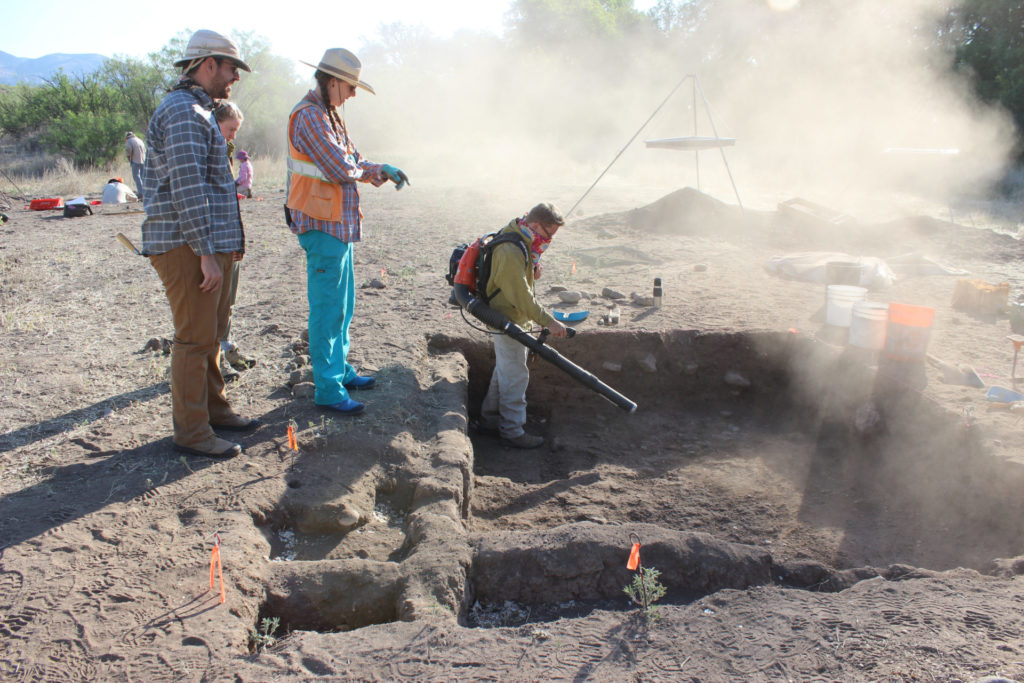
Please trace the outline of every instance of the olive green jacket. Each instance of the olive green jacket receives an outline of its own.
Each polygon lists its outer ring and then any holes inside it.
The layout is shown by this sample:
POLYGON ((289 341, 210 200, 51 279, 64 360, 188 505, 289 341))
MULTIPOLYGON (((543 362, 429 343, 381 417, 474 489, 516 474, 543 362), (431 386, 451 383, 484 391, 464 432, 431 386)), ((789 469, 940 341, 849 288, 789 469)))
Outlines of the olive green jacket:
MULTIPOLYGON (((491 257, 491 270, 486 292, 490 298, 489 305, 519 326, 529 329, 531 321, 546 327, 553 321, 553 317, 534 297, 534 272, 532 264, 523 254, 523 250, 513 243, 504 243, 495 247, 491 257)), ((526 248, 526 253, 530 254, 530 243, 522 234, 516 220, 512 220, 500 233, 512 233, 519 236, 526 248)))

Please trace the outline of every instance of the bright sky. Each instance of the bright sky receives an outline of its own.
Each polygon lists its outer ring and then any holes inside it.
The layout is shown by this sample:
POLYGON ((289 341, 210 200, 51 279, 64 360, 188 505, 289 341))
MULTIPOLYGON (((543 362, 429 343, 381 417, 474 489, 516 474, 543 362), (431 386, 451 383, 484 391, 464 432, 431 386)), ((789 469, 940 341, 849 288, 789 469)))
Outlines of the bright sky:
MULTIPOLYGON (((44 6, 29 2, 6 2, 2 14, 3 33, 0 50, 21 58, 35 58, 54 53, 95 53, 110 57, 116 55, 142 57, 161 48, 179 31, 205 28, 228 34, 234 29, 250 31, 269 40, 272 52, 284 57, 316 63, 327 47, 346 47, 356 52, 364 41, 376 35, 379 25, 400 22, 410 25, 422 24, 438 37, 447 37, 461 28, 500 33, 510 0, 363 0, 352 2, 309 0, 302 2, 216 2, 209 0, 173 0, 169 2, 130 2, 84 7, 80 0, 48 0, 44 6)), ((656 0, 635 0, 634 6, 642 11, 654 5, 656 0)))

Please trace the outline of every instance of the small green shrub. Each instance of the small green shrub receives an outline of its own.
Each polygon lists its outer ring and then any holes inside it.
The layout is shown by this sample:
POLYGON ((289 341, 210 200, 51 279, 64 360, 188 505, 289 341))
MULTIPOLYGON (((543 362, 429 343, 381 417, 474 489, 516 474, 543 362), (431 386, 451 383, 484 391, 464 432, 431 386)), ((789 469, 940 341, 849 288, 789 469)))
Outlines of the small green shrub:
POLYGON ((253 653, 258 654, 267 648, 271 647, 277 642, 275 634, 280 624, 280 617, 274 617, 272 618, 266 617, 261 620, 259 629, 254 627, 249 634, 249 648, 253 653))
POLYGON ((657 618, 657 609, 653 604, 666 595, 667 589, 659 580, 660 571, 652 567, 645 567, 641 566, 634 575, 632 582, 623 589, 633 602, 642 608, 644 614, 647 618, 652 620, 657 618))

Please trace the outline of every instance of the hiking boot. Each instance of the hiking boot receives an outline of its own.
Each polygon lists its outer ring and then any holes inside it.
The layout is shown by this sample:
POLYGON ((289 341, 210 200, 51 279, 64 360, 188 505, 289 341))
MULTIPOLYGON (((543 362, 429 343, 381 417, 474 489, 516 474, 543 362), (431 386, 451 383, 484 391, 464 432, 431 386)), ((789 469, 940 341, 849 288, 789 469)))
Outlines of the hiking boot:
POLYGON ((525 432, 517 437, 506 437, 501 440, 504 445, 519 449, 534 449, 539 447, 544 444, 544 438, 540 436, 530 434, 525 432))
POLYGON ((223 353, 220 362, 220 369, 222 377, 225 383, 234 382, 239 378, 240 373, 231 366, 225 359, 223 353))
POLYGON ((230 417, 210 423, 212 428, 221 430, 234 431, 249 431, 257 428, 262 425, 261 421, 255 418, 249 418, 239 415, 231 415, 230 417))
POLYGON ((178 451, 188 454, 216 458, 228 458, 236 456, 242 452, 242 448, 239 444, 228 441, 215 436, 211 436, 206 440, 191 446, 185 446, 174 442, 173 448, 178 451))
POLYGON ((241 353, 238 349, 237 345, 233 344, 230 348, 222 352, 222 358, 226 360, 235 370, 242 371, 252 368, 256 365, 256 359, 241 353))

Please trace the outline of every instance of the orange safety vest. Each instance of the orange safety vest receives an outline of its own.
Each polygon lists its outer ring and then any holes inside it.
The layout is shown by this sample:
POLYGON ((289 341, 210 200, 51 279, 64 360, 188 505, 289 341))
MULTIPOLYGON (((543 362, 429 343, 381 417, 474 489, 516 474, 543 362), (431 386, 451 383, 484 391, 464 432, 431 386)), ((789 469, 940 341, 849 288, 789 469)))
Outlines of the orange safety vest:
POLYGON ((287 163, 289 179, 285 205, 290 209, 297 210, 315 219, 340 223, 342 208, 342 189, 339 184, 328 181, 310 156, 301 152, 294 146, 292 139, 295 116, 304 107, 315 106, 312 102, 302 101, 292 111, 289 118, 288 140, 289 156, 287 163))

